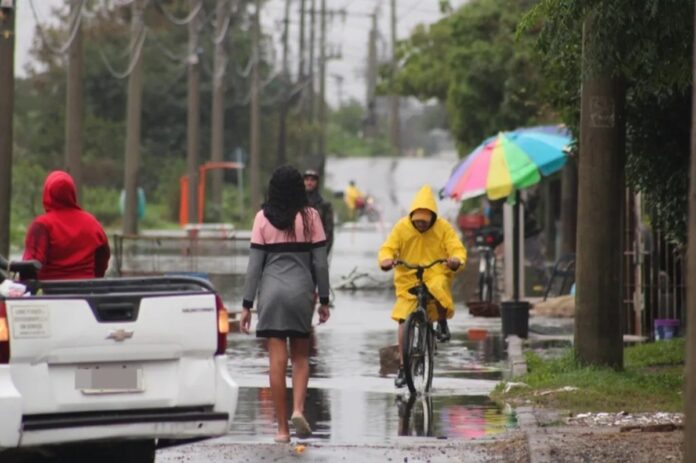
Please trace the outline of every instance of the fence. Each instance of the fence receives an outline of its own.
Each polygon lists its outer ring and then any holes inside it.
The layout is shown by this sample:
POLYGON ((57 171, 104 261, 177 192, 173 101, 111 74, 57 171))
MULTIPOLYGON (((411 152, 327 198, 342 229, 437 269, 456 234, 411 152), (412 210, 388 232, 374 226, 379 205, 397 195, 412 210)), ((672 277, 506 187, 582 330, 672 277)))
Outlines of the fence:
POLYGON ((685 247, 677 245, 669 240, 659 226, 646 224, 644 205, 640 196, 627 191, 625 199, 623 267, 624 273, 623 298, 623 315, 624 333, 642 335, 652 337, 654 333, 654 321, 658 319, 671 319, 679 321, 681 327, 685 327, 686 277, 685 247))
POLYGON ((209 274, 240 274, 245 272, 247 264, 250 236, 249 232, 225 233, 205 233, 195 230, 189 230, 185 235, 180 232, 163 233, 148 235, 113 235, 115 268, 119 275, 147 275, 180 272, 197 272, 209 274))

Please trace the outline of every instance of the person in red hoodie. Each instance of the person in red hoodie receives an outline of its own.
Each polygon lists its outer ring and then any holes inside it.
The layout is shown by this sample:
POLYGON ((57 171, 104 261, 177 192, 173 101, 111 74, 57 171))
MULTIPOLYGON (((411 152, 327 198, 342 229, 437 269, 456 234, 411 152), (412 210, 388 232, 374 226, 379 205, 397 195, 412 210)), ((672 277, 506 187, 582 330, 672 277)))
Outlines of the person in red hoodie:
POLYGON ((77 203, 75 185, 71 175, 62 171, 53 171, 47 177, 44 185, 43 202, 45 213, 35 218, 28 230, 25 240, 24 260, 35 259, 41 263, 42 267, 38 274, 39 280, 82 279, 103 277, 107 269, 110 256, 110 250, 107 237, 101 224, 94 216, 82 210, 77 203))

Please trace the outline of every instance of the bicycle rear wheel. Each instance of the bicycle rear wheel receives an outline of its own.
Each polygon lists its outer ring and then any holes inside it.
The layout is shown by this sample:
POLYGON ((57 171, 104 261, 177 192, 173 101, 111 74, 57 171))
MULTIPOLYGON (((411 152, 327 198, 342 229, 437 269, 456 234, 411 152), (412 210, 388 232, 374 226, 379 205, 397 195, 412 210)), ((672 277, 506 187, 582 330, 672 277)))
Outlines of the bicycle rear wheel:
POLYGON ((407 385, 411 394, 420 394, 427 393, 430 389, 432 383, 433 363, 433 338, 430 326, 426 319, 424 310, 420 309, 411 313, 406 320, 403 335, 402 350, 405 376, 407 385))
POLYGON ((494 282, 494 275, 489 255, 486 252, 481 258, 479 269, 479 280, 478 284, 479 290, 479 301, 489 303, 493 302, 494 282))

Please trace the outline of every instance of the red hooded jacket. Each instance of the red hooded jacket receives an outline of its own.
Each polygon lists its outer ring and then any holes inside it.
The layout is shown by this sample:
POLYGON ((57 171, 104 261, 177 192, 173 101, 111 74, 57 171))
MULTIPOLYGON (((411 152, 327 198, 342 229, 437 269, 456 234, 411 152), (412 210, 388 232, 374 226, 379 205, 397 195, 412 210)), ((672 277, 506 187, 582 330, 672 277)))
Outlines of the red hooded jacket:
POLYGON ((40 280, 75 279, 103 277, 106 271, 110 255, 108 240, 102 226, 96 218, 79 207, 76 200, 76 189, 73 179, 67 172, 53 171, 46 178, 43 195, 43 205, 46 213, 37 217, 29 227, 25 240, 24 260, 35 259, 41 262, 42 266, 38 276, 40 280))

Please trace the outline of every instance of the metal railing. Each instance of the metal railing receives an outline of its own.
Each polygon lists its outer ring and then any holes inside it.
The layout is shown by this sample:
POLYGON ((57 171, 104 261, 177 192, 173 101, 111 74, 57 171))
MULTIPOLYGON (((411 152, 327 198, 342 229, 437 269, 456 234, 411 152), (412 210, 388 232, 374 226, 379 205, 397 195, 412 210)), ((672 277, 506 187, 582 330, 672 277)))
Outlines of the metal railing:
POLYGON ((685 320, 686 286, 685 276, 686 270, 685 247, 670 241, 658 225, 646 223, 644 205, 640 196, 627 191, 624 221, 624 245, 623 260, 624 282, 623 288, 624 326, 624 333, 642 335, 652 337, 654 333, 654 320, 659 319, 668 319, 679 320, 683 329, 685 320))
POLYGON ((113 236, 114 250, 114 266, 118 275, 147 275, 183 272, 189 273, 194 272, 210 274, 240 274, 245 272, 248 260, 250 236, 248 232, 228 233, 221 234, 213 233, 206 234, 190 230, 186 234, 176 231, 175 232, 143 235, 125 235, 117 234, 113 236))

